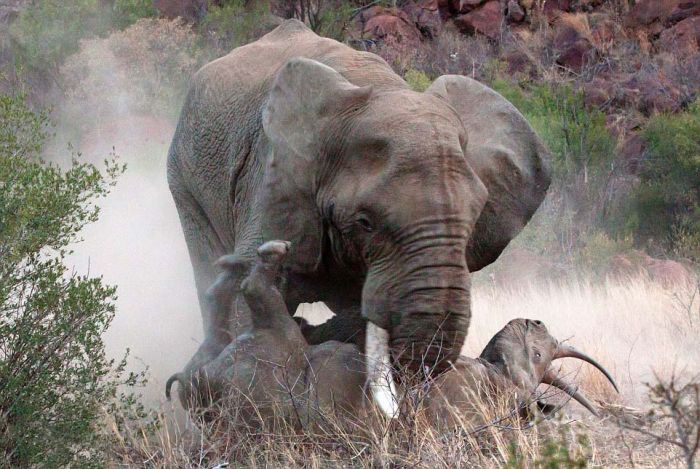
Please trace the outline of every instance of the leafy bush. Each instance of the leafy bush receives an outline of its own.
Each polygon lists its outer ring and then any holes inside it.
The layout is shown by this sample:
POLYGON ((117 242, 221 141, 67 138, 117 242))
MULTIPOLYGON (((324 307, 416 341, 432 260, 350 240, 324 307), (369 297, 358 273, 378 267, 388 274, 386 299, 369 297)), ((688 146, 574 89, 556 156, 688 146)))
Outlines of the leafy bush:
POLYGON ((220 6, 211 6, 201 24, 201 28, 213 49, 220 55, 227 53, 236 47, 253 41, 273 29, 275 25, 270 20, 268 1, 249 2, 244 0, 228 0, 220 6))
POLYGON ((643 136, 649 145, 640 175, 641 184, 633 194, 631 201, 627 208, 625 230, 634 234, 640 244, 659 244, 661 248, 673 251, 680 255, 700 262, 700 101, 696 101, 687 111, 672 115, 663 114, 653 117, 643 131, 643 136))
POLYGON ((117 408, 119 384, 135 382, 135 375, 123 376, 124 361, 116 362, 107 358, 102 336, 114 316, 115 288, 103 284, 101 279, 71 273, 63 263, 70 245, 78 240, 80 230, 99 215, 94 199, 104 196, 122 168, 112 162, 107 164, 106 175, 102 175, 95 166, 75 162, 66 170, 37 160, 46 133, 47 115, 33 112, 25 105, 25 95, 0 95, 0 252, 0 467, 104 466, 108 437, 100 425, 106 413, 117 408))
POLYGON ((578 249, 586 245, 586 238, 599 232, 604 226, 603 209, 608 201, 606 187, 614 168, 614 138, 605 126, 605 115, 598 110, 586 108, 582 94, 563 84, 534 84, 524 88, 496 78, 491 85, 521 111, 551 151, 553 175, 549 193, 533 222, 529 224, 524 236, 545 252, 553 254, 552 249, 572 261, 578 249))
POLYGON ((405 73, 404 78, 413 91, 422 92, 426 90, 431 85, 432 81, 424 72, 413 69, 410 69, 405 73))
POLYGON ((278 2, 274 9, 275 13, 285 18, 296 18, 308 25, 313 31, 322 36, 332 38, 340 41, 344 40, 347 27, 356 8, 370 4, 377 5, 386 5, 392 3, 385 1, 363 1, 337 0, 289 0, 285 2, 278 2))
POLYGON ((11 24, 11 34, 18 48, 18 57, 23 64, 33 69, 44 70, 56 76, 63 59, 78 50, 80 39, 106 34, 111 24, 109 16, 104 14, 99 0, 72 0, 67 2, 62 0, 33 1, 22 10, 18 18, 11 24))
POLYGON ((142 19, 123 31, 118 31, 105 38, 98 38, 82 41, 79 52, 67 59, 61 70, 62 83, 68 98, 66 105, 70 121, 93 124, 101 120, 134 113, 170 115, 178 111, 191 76, 207 58, 198 43, 197 36, 189 26, 178 20, 154 19, 142 19))
POLYGON ((587 185, 593 172, 608 172, 614 156, 615 140, 605 126, 605 114, 596 109, 590 109, 585 106, 582 92, 573 90, 570 85, 553 83, 533 85, 524 90, 501 80, 497 80, 491 85, 514 104, 524 114, 551 151, 553 158, 554 180, 560 182, 568 181, 579 175, 583 176, 587 185))
POLYGON ((112 8, 113 12, 112 19, 114 25, 120 29, 124 29, 139 20, 139 19, 157 16, 157 11, 153 4, 153 0, 115 0, 112 8))

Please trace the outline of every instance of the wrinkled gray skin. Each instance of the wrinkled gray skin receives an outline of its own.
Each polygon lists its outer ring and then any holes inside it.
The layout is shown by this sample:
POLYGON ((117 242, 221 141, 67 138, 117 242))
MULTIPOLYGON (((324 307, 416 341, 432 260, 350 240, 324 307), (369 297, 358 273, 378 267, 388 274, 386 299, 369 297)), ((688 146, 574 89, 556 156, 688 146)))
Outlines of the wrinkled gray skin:
POLYGON ((594 360, 570 346, 560 343, 551 336, 542 321, 526 319, 513 319, 494 336, 477 359, 460 356, 451 369, 441 375, 432 383, 425 396, 424 403, 427 417, 434 425, 451 427, 465 423, 473 425, 487 423, 480 421, 484 414, 479 408, 505 402, 508 409, 518 409, 521 416, 527 417, 532 404, 537 404, 544 412, 553 410, 552 406, 538 402, 537 387, 541 384, 548 384, 564 391, 597 416, 595 408, 586 398, 577 391, 577 387, 558 377, 552 366, 552 361, 568 357, 584 360, 599 369, 617 390, 616 385, 608 372, 594 360), (453 408, 455 412, 445 412, 446 404, 453 408))
POLYGON ((300 302, 324 301, 337 315, 325 328, 306 330, 312 343, 363 338, 366 319, 388 331, 393 360, 412 369, 442 371, 459 354, 470 322, 469 273, 491 264, 537 209, 549 185, 548 154, 520 113, 498 93, 463 76, 442 76, 424 93, 415 92, 378 56, 352 49, 336 41, 319 37, 297 20, 288 20, 264 37, 204 66, 193 78, 169 152, 168 177, 193 264, 203 317, 205 340, 184 371, 188 375, 215 358, 250 322, 250 311, 235 293, 242 277, 232 268, 219 273, 212 263, 227 253, 250 261, 263 240, 288 239, 295 248, 286 262, 280 289, 289 311, 294 312, 300 302))
POLYGON ((238 275, 247 275, 241 284, 241 293, 251 312, 252 325, 248 331, 240 335, 226 347, 218 357, 197 370, 192 380, 182 373, 172 375, 166 386, 166 396, 170 399, 171 385, 179 380, 179 399, 184 408, 201 413, 206 420, 217 414, 214 403, 227 403, 238 412, 235 424, 255 427, 281 419, 295 425, 304 425, 320 416, 340 415, 358 412, 365 401, 363 397, 365 381, 364 361, 356 345, 332 341, 313 346, 308 345, 286 307, 278 287, 281 263, 289 249, 289 242, 269 241, 258 249, 259 258, 252 264, 234 256, 226 256, 219 260, 219 266, 238 275))

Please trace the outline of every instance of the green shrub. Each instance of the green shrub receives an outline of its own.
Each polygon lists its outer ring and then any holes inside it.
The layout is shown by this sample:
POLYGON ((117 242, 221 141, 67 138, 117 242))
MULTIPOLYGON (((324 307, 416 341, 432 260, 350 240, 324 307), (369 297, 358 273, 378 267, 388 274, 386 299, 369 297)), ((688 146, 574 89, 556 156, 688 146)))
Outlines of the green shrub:
POLYGON ((104 196, 122 168, 112 163, 107 164, 106 175, 101 174, 95 166, 74 161, 66 170, 37 159, 46 133, 47 115, 33 112, 26 106, 24 95, 0 95, 0 467, 42 467, 85 466, 104 467, 107 456, 109 436, 103 425, 105 416, 119 408, 118 385, 135 383, 136 375, 123 376, 125 361, 116 362, 107 358, 102 336, 114 316, 115 288, 104 284, 101 279, 72 273, 63 263, 71 245, 78 241, 80 230, 99 215, 94 199, 104 196))
POLYGON ((153 19, 142 19, 123 31, 117 31, 105 38, 97 38, 83 41, 79 51, 67 59, 61 70, 61 82, 67 96, 64 109, 68 114, 65 119, 75 123, 93 126, 101 121, 134 113, 142 113, 169 116, 174 115, 179 109, 191 77, 207 58, 191 28, 179 20, 153 19))
POLYGON ((34 0, 22 9, 19 16, 11 25, 11 35, 18 49, 18 58, 21 63, 33 69, 45 71, 55 76, 64 58, 78 50, 80 39, 106 34, 111 25, 110 14, 105 14, 99 0, 44 0, 38 1, 34 0))
POLYGON ((642 134, 648 145, 648 149, 643 162, 640 176, 641 182, 626 207, 624 231, 635 235, 639 244, 658 244, 660 248, 672 251, 681 256, 700 261, 700 101, 696 101, 686 112, 670 115, 663 114, 653 117, 647 125, 642 134))
POLYGON ((605 114, 596 109, 590 109, 585 106, 582 92, 573 90, 570 85, 553 83, 532 85, 524 90, 501 80, 497 80, 491 84, 522 112, 552 152, 554 176, 554 182, 571 182, 578 174, 584 177, 586 186, 592 182, 593 173, 608 173, 613 160, 614 154, 615 139, 605 127, 605 114))
POLYGON ((275 25, 270 22, 269 5, 268 1, 249 2, 245 0, 227 0, 220 6, 211 6, 201 23, 200 27, 210 44, 219 56, 239 46, 253 41, 273 29, 275 25))
POLYGON ((153 5, 153 0, 115 0, 112 9, 112 23, 121 30, 131 25, 140 19, 144 18, 155 17, 159 13, 153 5))
POLYGON ((524 238, 534 243, 535 248, 550 255, 557 254, 571 261, 577 258, 576 251, 585 247, 589 236, 595 237, 605 226, 604 209, 607 202, 605 188, 614 167, 614 153, 615 139, 605 127, 605 115, 597 109, 590 109, 586 107, 581 93, 564 84, 534 84, 523 87, 496 78, 491 85, 522 112, 552 153, 552 182, 547 198, 533 220, 523 233, 524 238))
POLYGON ((424 72, 414 69, 410 69, 405 73, 404 78, 411 88, 413 90, 419 92, 423 92, 428 89, 432 82, 432 81, 424 72))

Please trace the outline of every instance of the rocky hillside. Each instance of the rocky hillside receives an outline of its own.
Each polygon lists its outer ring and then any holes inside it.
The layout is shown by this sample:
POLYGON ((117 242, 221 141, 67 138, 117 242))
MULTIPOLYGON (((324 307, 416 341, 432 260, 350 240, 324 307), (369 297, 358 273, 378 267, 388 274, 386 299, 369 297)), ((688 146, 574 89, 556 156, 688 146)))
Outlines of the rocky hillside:
POLYGON ((113 126, 127 114, 138 114, 140 119, 175 120, 190 75, 204 63, 266 33, 286 18, 298 17, 319 33, 381 55, 419 92, 440 74, 463 74, 490 84, 520 108, 553 151, 554 184, 544 205, 519 247, 555 262, 564 270, 575 264, 600 272, 608 270, 614 256, 625 255, 641 259, 640 252, 693 264, 700 262, 700 113, 697 95, 700 84, 700 0, 167 0, 86 0, 81 2, 0 0, 0 71, 10 79, 0 80, 0 89, 15 89, 23 83, 36 105, 56 108, 58 118, 75 126, 73 140, 83 140, 85 131, 100 136, 110 134, 93 126, 113 126))

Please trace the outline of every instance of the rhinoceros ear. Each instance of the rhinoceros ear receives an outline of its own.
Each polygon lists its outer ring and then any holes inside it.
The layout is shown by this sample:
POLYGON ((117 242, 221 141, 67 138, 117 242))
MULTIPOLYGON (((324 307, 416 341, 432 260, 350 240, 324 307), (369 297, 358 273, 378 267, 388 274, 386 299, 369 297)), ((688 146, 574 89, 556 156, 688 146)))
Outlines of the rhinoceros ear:
POLYGON ((328 159, 334 157, 334 146, 340 142, 338 137, 345 119, 364 106, 372 92, 371 87, 358 87, 350 83, 335 70, 314 60, 302 58, 295 58, 288 61, 279 71, 271 87, 262 117, 264 131, 270 143, 263 181, 265 187, 262 217, 263 240, 286 239, 291 241, 291 251, 287 263, 292 270, 307 272, 315 270, 321 261, 323 237, 322 219, 316 200, 318 173, 328 159))
POLYGON ((438 78, 427 91, 446 100, 459 114, 467 132, 465 155, 488 190, 489 197, 476 225, 467 249, 467 261, 470 271, 476 271, 495 261, 508 244, 523 228, 543 200, 550 182, 549 153, 541 141, 519 111, 501 95, 488 87, 467 77, 455 75, 445 75, 438 78))

